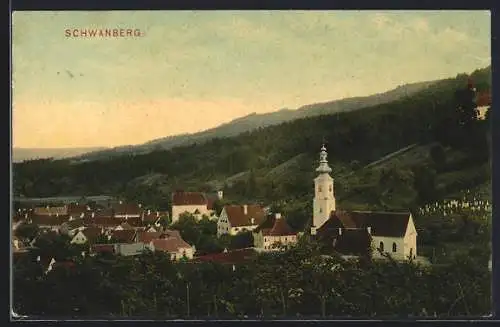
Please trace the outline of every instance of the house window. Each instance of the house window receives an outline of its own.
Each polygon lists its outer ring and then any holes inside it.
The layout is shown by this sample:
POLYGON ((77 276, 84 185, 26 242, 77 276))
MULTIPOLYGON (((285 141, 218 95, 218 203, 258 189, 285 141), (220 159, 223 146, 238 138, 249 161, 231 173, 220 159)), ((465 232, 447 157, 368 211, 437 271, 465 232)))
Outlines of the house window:
POLYGON ((395 242, 392 244, 392 252, 397 252, 397 246, 395 242))
POLYGON ((235 228, 235 231, 238 231, 239 229, 240 228, 235 228))
POLYGON ((379 249, 382 251, 384 251, 384 243, 381 241, 379 245, 379 249))

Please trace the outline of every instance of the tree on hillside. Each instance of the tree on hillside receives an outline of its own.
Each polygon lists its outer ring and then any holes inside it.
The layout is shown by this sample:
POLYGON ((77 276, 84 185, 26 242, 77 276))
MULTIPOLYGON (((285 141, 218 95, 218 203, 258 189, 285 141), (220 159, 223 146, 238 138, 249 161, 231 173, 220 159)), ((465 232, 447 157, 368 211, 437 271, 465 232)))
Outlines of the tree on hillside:
POLYGON ((430 152, 430 156, 433 161, 435 166, 438 171, 442 169, 446 163, 446 154, 442 145, 438 144, 431 147, 430 152))

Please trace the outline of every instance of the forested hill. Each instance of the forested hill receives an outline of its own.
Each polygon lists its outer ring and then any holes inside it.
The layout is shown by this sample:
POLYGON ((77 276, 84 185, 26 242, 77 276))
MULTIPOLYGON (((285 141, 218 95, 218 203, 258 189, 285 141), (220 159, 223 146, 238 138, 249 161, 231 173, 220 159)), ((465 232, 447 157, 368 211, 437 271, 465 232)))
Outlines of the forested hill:
POLYGON ((188 145, 195 143, 201 143, 217 137, 232 137, 244 132, 251 131, 257 128, 270 126, 297 119, 341 112, 351 111, 390 102, 412 95, 434 84, 435 80, 402 85, 390 91, 363 97, 357 97, 319 103, 304 106, 295 110, 285 109, 270 113, 260 114, 255 113, 242 117, 208 130, 196 133, 171 136, 154 140, 141 145, 116 147, 116 148, 90 152, 78 157, 87 160, 93 160, 125 154, 142 154, 161 149, 170 149, 174 147, 188 145))
MULTIPOLYGON (((216 138, 205 143, 154 151, 144 155, 125 155, 104 160, 75 163, 70 160, 35 160, 14 165, 14 194, 30 197, 82 194, 113 194, 160 206, 166 206, 172 189, 199 190, 214 188, 224 188, 228 198, 277 200, 306 197, 310 196, 313 174, 322 140, 326 141, 336 183, 336 194, 341 201, 346 201, 358 185, 364 197, 356 201, 367 204, 370 196, 378 201, 381 193, 390 194, 389 190, 373 190, 380 185, 377 174, 362 167, 388 154, 413 144, 423 145, 441 143, 446 150, 449 146, 458 148, 448 153, 459 161, 450 161, 441 173, 449 174, 458 169, 470 169, 473 173, 488 159, 473 151, 484 151, 482 139, 467 150, 460 149, 460 140, 471 137, 471 131, 457 131, 454 118, 457 106, 456 91, 466 87, 468 76, 464 74, 453 78, 437 82, 432 86, 410 96, 360 110, 300 119, 248 132, 229 138, 216 138)), ((409 187, 411 190, 396 192, 413 198, 414 182, 407 179, 422 175, 420 183, 414 188, 424 187, 429 195, 430 167, 411 167, 417 159, 413 159, 408 163, 400 163, 395 174, 385 178, 388 186, 390 180, 398 180, 392 191, 398 187, 409 187), (423 168, 418 172, 413 168, 423 168)), ((479 90, 489 88, 491 77, 491 68, 474 71, 471 76, 479 90)), ((451 179, 455 189, 446 189, 447 193, 485 182, 485 176, 474 177, 458 186, 456 176, 451 179)), ((407 206, 406 201, 394 205, 407 206)), ((444 188, 450 186, 443 182, 444 188)), ((427 160, 427 153, 422 160, 427 160)))

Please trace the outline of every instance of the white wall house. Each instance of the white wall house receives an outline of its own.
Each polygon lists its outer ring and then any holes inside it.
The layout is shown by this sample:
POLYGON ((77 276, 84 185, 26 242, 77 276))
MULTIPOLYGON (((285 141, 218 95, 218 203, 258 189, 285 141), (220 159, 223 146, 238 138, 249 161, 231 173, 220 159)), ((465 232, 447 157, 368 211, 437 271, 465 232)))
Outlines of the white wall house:
POLYGON ((204 215, 208 217, 214 217, 214 211, 212 207, 213 201, 207 197, 204 193, 198 192, 191 192, 177 191, 172 194, 172 224, 179 220, 180 216, 185 213, 194 215, 196 219, 201 219, 204 215))
POLYGON ((264 251, 270 251, 277 250, 284 246, 288 247, 296 244, 298 240, 298 234, 293 231, 286 222, 279 212, 275 214, 270 216, 260 225, 253 231, 254 246, 257 250, 264 251))
POLYGON ((243 205, 225 205, 217 221, 217 236, 219 237, 225 234, 235 235, 240 232, 251 231, 255 230, 265 219, 265 211, 260 205, 250 205, 247 204, 243 205))

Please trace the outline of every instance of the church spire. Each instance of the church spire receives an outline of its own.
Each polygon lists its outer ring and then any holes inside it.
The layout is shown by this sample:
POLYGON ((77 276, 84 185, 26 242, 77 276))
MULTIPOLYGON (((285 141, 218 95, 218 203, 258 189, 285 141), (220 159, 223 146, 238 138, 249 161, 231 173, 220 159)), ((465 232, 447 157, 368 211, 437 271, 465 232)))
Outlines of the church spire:
POLYGON ((326 146, 325 148, 324 142, 321 148, 319 165, 316 171, 320 173, 330 173, 332 170, 329 166, 328 164, 326 146))

